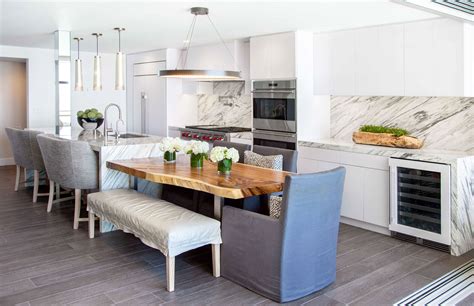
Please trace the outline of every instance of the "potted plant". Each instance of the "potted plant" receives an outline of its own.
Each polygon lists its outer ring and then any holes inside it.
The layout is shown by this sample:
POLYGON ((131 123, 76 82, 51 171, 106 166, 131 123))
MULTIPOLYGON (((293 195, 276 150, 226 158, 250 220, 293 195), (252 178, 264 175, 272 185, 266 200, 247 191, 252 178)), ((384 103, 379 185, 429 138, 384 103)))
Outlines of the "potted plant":
POLYGON ((353 133, 353 137, 352 138, 355 143, 361 144, 365 144, 383 146, 403 148, 414 149, 418 149, 422 147, 423 141, 415 137, 409 135, 408 131, 400 128, 394 127, 381 126, 373 125, 364 125, 360 127, 359 131, 353 133))
POLYGON ((221 174, 230 174, 233 162, 238 162, 239 158, 239 152, 234 148, 221 147, 217 146, 212 149, 210 153, 210 160, 218 164, 218 172, 221 174))
POLYGON ((192 169, 193 168, 202 168, 203 164, 204 158, 207 158, 207 154, 209 150, 209 145, 207 142, 191 140, 186 146, 185 149, 186 154, 190 154, 190 160, 192 169))
POLYGON ((160 150, 165 153, 164 154, 164 162, 167 163, 175 163, 176 161, 176 152, 180 152, 183 148, 183 144, 180 138, 176 138, 166 137, 161 142, 159 146, 160 150))

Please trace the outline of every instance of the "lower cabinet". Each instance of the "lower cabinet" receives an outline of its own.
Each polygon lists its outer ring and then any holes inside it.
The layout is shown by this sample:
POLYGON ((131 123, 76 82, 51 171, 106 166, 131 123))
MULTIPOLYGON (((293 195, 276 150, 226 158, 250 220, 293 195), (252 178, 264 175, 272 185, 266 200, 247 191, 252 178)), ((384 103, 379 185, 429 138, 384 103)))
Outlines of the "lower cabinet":
MULTIPOLYGON (((333 162, 338 151, 333 151, 335 154, 330 157, 331 161, 318 160, 305 157, 300 157, 298 161, 298 169, 300 173, 307 173, 325 171, 341 166, 346 167, 346 175, 341 210, 341 216, 356 220, 365 222, 387 228, 389 220, 389 182, 388 159, 387 160, 387 170, 366 168, 367 163, 365 159, 364 167, 357 165, 350 165, 351 161, 358 160, 355 155, 354 158, 348 158, 348 153, 344 152, 344 161, 333 162)), ((314 156, 321 156, 320 152, 315 152, 314 156)), ((380 159, 376 161, 380 163, 380 159)), ((377 155, 376 158, 381 158, 377 155)))

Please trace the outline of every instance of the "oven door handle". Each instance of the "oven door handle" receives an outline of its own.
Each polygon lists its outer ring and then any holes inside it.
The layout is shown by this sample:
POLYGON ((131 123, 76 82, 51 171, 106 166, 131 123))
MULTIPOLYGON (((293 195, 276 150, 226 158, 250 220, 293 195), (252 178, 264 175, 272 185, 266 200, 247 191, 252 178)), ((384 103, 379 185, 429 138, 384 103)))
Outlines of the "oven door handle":
POLYGON ((296 134, 294 133, 276 132, 266 132, 254 130, 253 133, 257 135, 262 135, 277 136, 281 136, 295 138, 296 136, 296 134))
POLYGON ((294 93, 297 91, 293 90, 253 90, 252 93, 294 93))

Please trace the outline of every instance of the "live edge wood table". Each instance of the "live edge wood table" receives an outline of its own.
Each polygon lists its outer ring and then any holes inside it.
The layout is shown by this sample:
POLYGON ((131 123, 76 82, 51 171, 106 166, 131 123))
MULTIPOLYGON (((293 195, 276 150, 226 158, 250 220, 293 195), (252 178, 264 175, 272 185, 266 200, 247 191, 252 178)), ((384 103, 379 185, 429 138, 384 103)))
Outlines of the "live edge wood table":
POLYGON ((178 155, 176 163, 172 164, 164 163, 162 157, 154 158, 147 158, 113 161, 107 161, 107 167, 127 174, 136 177, 153 182, 163 184, 173 185, 210 193, 214 195, 214 215, 216 219, 220 219, 223 202, 223 198, 236 199, 282 191, 283 189, 285 177, 292 173, 269 169, 238 163, 233 164, 231 174, 227 175, 218 174, 217 165, 213 164, 208 161, 204 161, 204 165, 202 169, 190 168, 190 156, 178 155))

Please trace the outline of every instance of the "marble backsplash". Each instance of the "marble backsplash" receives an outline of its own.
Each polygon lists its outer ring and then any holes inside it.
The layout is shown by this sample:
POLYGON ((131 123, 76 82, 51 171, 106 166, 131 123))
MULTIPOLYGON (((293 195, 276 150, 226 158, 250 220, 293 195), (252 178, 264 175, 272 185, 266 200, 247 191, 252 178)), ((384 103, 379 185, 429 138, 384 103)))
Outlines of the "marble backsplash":
POLYGON ((222 82, 212 82, 212 93, 206 94, 198 94, 198 124, 212 124, 229 126, 246 127, 250 128, 252 125, 252 107, 250 94, 245 93, 245 81, 224 81, 222 82))
POLYGON ((424 148, 461 151, 474 153, 474 97, 413 97, 391 96, 332 96, 331 101, 331 138, 347 141, 351 141, 353 132, 358 130, 361 125, 368 124, 390 126, 396 126, 408 130, 410 134, 424 140, 424 148))

